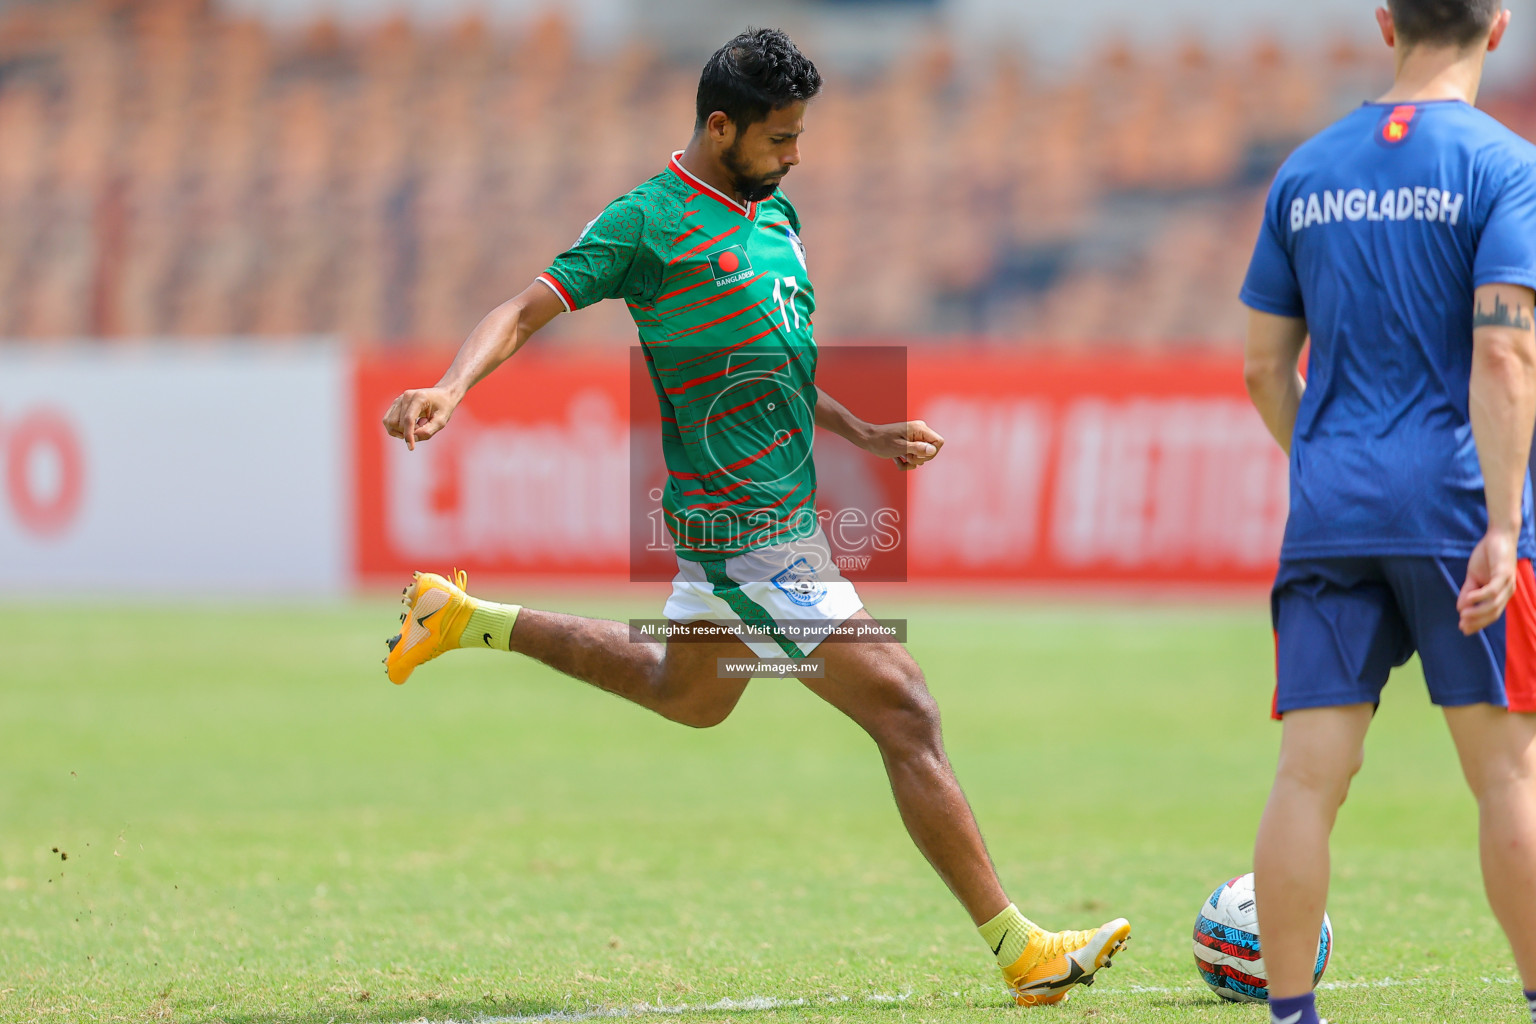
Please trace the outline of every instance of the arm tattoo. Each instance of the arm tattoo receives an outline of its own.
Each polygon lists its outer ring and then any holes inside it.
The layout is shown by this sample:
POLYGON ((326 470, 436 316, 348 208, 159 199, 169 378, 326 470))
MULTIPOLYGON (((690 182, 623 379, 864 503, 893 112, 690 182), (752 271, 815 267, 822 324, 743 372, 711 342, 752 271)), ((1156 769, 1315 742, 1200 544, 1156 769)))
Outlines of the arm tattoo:
POLYGON ((1479 301, 1474 311, 1472 324, 1474 328, 1490 326, 1512 327, 1519 330, 1530 330, 1533 322, 1529 315, 1522 315, 1523 311, 1519 304, 1512 308, 1495 295, 1492 312, 1486 312, 1479 301))

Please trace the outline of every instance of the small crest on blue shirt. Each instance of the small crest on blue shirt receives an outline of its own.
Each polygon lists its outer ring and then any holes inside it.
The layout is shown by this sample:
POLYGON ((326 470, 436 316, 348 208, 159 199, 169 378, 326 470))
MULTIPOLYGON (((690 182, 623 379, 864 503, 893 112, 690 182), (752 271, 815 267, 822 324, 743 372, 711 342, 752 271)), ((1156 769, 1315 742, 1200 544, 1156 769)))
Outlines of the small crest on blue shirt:
POLYGON ((1394 147, 1404 142, 1410 135, 1412 122, 1416 113, 1416 106, 1409 104, 1395 106, 1389 113, 1381 126, 1379 137, 1383 143, 1394 147))

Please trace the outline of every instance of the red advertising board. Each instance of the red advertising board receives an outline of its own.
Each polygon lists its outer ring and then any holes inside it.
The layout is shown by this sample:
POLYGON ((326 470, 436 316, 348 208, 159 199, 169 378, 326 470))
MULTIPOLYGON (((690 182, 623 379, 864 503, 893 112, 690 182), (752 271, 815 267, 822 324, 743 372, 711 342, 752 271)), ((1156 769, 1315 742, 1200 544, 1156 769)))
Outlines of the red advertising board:
POLYGON ((1239 358, 1063 358, 933 354, 911 360, 911 409, 947 437, 944 451, 912 484, 912 538, 909 556, 913 577, 981 578, 999 581, 1262 583, 1272 577, 1287 512, 1287 461, 1246 399, 1239 358))
MULTIPOLYGON (((1247 402, 1237 358, 1187 356, 1062 358, 966 349, 929 349, 911 351, 906 361, 906 409, 947 437, 942 456, 914 474, 892 474, 882 465, 870 470, 868 490, 898 509, 907 578, 1031 582, 1261 583, 1272 574, 1286 514, 1286 461, 1247 402), (905 482, 905 501, 891 498, 905 482)), ((654 409, 631 417, 630 353, 623 349, 574 359, 525 353, 481 383, 442 434, 410 453, 378 425, 384 410, 399 391, 436 380, 445 357, 361 355, 355 372, 356 566, 363 580, 398 579, 412 569, 457 566, 484 575, 553 575, 613 579, 631 576, 633 529, 653 472, 630 430, 654 430, 654 409)), ((861 472, 861 452, 844 457, 835 438, 823 438, 816 447, 823 503, 839 509, 861 472)), ((900 406, 869 411, 853 361, 832 359, 843 371, 818 377, 824 390, 872 418, 900 406)))
POLYGON ((380 422, 392 399, 406 388, 429 386, 439 378, 448 361, 444 356, 359 355, 355 373, 356 567, 360 580, 399 579, 415 568, 443 571, 452 565, 482 575, 554 574, 612 578, 627 574, 630 449, 626 355, 622 348, 610 357, 550 358, 537 353, 521 354, 478 385, 441 434, 409 451, 403 442, 387 436, 380 422))

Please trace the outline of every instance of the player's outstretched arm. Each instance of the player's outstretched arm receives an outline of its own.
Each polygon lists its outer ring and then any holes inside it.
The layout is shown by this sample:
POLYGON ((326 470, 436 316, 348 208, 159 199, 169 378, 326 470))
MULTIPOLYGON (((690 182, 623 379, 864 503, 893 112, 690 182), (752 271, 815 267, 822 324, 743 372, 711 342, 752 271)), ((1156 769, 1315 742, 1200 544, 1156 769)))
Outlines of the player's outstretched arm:
POLYGON ((901 469, 911 470, 932 460, 943 446, 945 439, 921 420, 875 425, 861 419, 818 387, 815 420, 818 428, 829 430, 876 456, 892 458, 901 469))
POLYGON ((382 421, 390 436, 402 438, 413 451, 415 442, 428 440, 445 426, 469 389, 517 351, 527 340, 565 308, 553 291, 542 283, 535 282, 518 295, 487 314, 466 339, 449 368, 434 387, 408 390, 395 399, 382 421))
POLYGON ((1289 455, 1298 408, 1306 385, 1299 372, 1299 358, 1307 336, 1307 328, 1305 319, 1275 315, 1250 308, 1244 370, 1245 383, 1251 399, 1269 431, 1285 452, 1289 455))
POLYGON ((1487 534, 1474 550, 1458 602, 1461 630, 1468 635, 1497 620, 1515 591, 1517 551, 1523 490, 1533 430, 1536 426, 1536 304, 1536 293, 1531 288, 1491 283, 1475 290, 1473 324, 1473 354, 1469 393, 1470 418, 1483 476, 1489 523, 1487 534))

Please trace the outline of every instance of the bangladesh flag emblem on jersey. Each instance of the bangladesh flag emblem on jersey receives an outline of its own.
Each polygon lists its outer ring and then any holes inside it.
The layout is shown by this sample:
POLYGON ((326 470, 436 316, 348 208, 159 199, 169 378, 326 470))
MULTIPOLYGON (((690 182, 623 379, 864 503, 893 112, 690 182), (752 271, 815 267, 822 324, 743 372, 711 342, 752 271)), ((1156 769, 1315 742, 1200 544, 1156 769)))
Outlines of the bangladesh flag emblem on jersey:
POLYGON ((1406 140, 1410 132, 1412 122, 1415 116, 1416 110, 1415 105, 1399 105, 1394 107, 1381 130, 1381 137, 1384 142, 1394 145, 1399 144, 1406 140))
POLYGON ((733 245, 710 254, 708 257, 713 277, 718 284, 732 283, 743 279, 751 274, 751 264, 742 246, 733 245))

